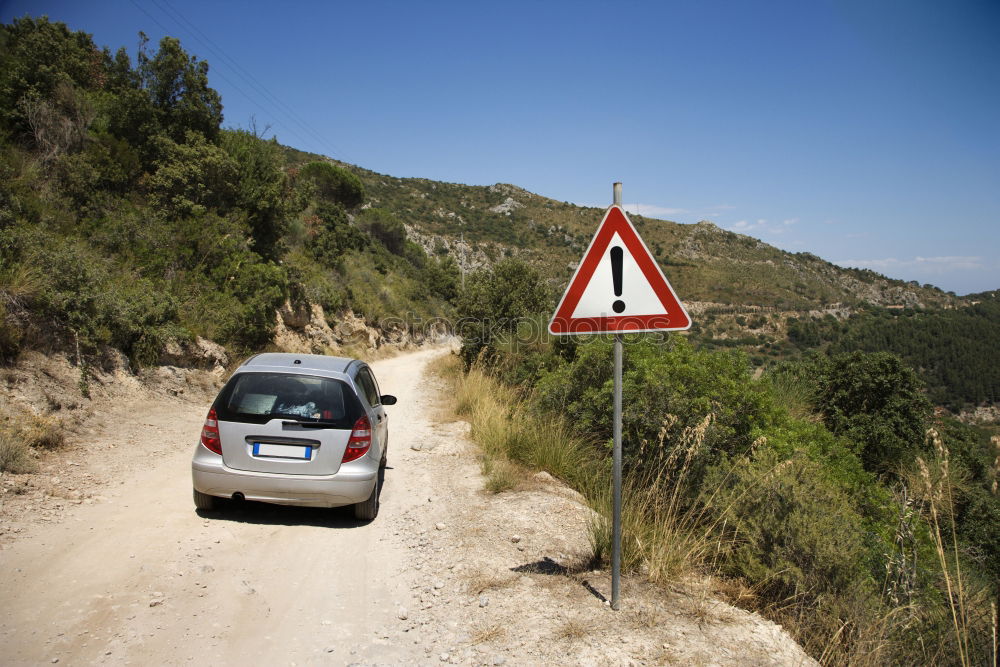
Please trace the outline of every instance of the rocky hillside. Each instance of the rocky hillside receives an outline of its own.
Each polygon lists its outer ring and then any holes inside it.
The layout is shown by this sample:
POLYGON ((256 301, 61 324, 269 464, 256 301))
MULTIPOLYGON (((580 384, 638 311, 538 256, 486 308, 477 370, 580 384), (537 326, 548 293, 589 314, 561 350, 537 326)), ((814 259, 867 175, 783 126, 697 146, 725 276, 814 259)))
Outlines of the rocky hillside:
MULTIPOLYGON (((689 225, 631 214, 631 218, 684 301, 734 306, 760 306, 790 311, 827 310, 836 304, 849 308, 864 304, 913 307, 955 307, 965 300, 931 286, 891 279, 868 270, 844 269, 809 253, 788 253, 746 235, 726 231, 707 221, 689 225)), ((516 255, 534 262, 555 284, 564 285, 595 231, 604 210, 557 201, 509 184, 475 186, 412 178, 399 178, 370 171, 353 165, 337 163, 353 171, 363 182, 369 197, 367 205, 391 210, 406 226, 409 238, 421 244, 430 255, 451 255, 468 270, 474 270, 503 256, 516 255)), ((287 160, 294 165, 322 157, 286 148, 287 160)))

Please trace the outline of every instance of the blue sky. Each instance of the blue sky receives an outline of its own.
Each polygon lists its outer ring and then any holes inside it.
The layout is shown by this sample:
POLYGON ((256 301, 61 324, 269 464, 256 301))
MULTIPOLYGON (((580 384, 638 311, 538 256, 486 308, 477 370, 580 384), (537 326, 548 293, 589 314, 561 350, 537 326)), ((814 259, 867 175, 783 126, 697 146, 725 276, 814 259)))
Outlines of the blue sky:
POLYGON ((961 294, 1000 287, 1000 4, 993 0, 742 1, 628 2, 192 2, 188 0, 36 1, 0 1, 0 20, 41 13, 93 34, 98 44, 135 50, 139 29, 156 41, 165 34, 178 36, 187 50, 210 63, 210 82, 224 97, 226 125, 269 127, 282 143, 325 154, 384 173, 474 184, 512 183, 555 199, 602 206, 610 203, 612 181, 622 180, 627 209, 688 224, 703 219, 792 251, 807 251, 843 265, 864 266, 897 278, 930 283, 961 294))

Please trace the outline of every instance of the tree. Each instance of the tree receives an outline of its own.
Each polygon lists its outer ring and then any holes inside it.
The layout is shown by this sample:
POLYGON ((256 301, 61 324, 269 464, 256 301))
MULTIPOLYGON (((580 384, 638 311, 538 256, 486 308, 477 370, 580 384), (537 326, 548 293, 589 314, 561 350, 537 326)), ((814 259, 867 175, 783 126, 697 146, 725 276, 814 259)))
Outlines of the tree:
POLYGON ((459 322, 458 329, 463 338, 462 354, 467 364, 474 361, 482 349, 495 344, 497 340, 515 332, 520 323, 530 320, 551 305, 548 293, 537 270, 520 260, 509 258, 497 263, 491 268, 481 270, 468 277, 466 289, 461 293, 458 303, 459 322))
POLYGON ((138 55, 138 64, 141 86, 148 94, 159 116, 160 125, 175 142, 182 143, 189 132, 194 131, 211 140, 216 140, 223 117, 221 99, 217 92, 208 85, 209 64, 185 53, 178 39, 167 36, 161 39, 157 53, 150 57, 146 49, 147 37, 140 32, 141 44, 138 55))
POLYGON ((892 472, 902 465, 908 464, 923 445, 926 424, 930 411, 930 403, 922 393, 923 385, 915 372, 894 355, 882 352, 873 353, 853 352, 832 357, 818 364, 816 403, 828 428, 836 434, 845 436, 855 442, 860 457, 867 470, 878 473, 892 472))
POLYGON ((314 256, 321 262, 330 267, 338 267, 341 257, 349 251, 363 249, 367 243, 366 239, 362 232, 349 221, 343 207, 338 204, 322 202, 315 207, 315 212, 322 224, 315 237, 309 242, 309 246, 314 256))
POLYGON ((329 163, 316 161, 305 165, 300 172, 300 176, 313 183, 319 196, 329 201, 338 203, 349 210, 361 205, 366 197, 365 189, 360 179, 353 173, 345 169, 329 163))
POLYGON ((158 163, 158 168, 148 182, 151 203, 158 209, 168 214, 200 216, 210 208, 224 213, 234 203, 237 166, 232 158, 221 148, 206 141, 204 137, 190 130, 182 144, 165 137, 159 137, 159 152, 162 156, 158 163))
POLYGON ((266 259, 276 259, 280 251, 279 242, 287 230, 287 218, 301 208, 301 203, 282 167, 283 161, 280 147, 275 140, 265 141, 252 132, 244 130, 223 130, 220 137, 220 144, 234 163, 234 203, 246 212, 256 252, 266 259))
POLYGON ((389 212, 383 209, 372 208, 362 211, 358 218, 359 227, 370 234, 373 238, 380 242, 393 254, 401 255, 405 249, 406 237, 406 231, 402 223, 389 212))
POLYGON ((0 126, 4 126, 16 136, 29 136, 33 134, 29 117, 32 111, 38 113, 39 104, 52 105, 58 87, 64 87, 63 98, 70 98, 75 105, 82 105, 75 90, 95 90, 103 86, 105 75, 105 56, 94 44, 90 35, 81 31, 71 32, 64 23, 52 23, 44 16, 37 19, 27 17, 16 19, 9 25, 0 26, 0 126))

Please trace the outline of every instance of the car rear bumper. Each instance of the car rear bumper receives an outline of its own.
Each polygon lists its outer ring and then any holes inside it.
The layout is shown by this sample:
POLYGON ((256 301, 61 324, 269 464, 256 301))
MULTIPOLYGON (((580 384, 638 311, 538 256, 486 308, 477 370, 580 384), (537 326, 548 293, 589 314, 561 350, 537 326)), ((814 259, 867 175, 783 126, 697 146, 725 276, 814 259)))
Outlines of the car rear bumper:
POLYGON ((375 485, 378 471, 361 469, 341 470, 337 474, 322 476, 278 474, 236 470, 225 466, 221 456, 215 455, 199 445, 192 462, 192 479, 194 489, 202 493, 218 497, 229 498, 238 493, 248 500, 287 505, 319 507, 335 507, 359 503, 368 499, 375 485))

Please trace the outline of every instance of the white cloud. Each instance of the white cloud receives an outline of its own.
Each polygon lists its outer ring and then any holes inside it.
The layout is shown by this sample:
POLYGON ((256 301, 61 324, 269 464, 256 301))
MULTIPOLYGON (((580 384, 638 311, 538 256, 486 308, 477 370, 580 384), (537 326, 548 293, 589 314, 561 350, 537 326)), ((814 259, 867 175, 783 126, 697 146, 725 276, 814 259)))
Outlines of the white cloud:
POLYGON ((983 263, 983 258, 978 256, 943 256, 929 257, 917 256, 911 259, 903 259, 892 257, 877 259, 848 259, 836 261, 835 263, 844 266, 872 269, 883 273, 894 272, 904 269, 919 269, 929 274, 939 274, 964 270, 976 270, 986 268, 983 263))
POLYGON ((690 212, 686 209, 680 208, 663 207, 655 205, 638 203, 629 203, 624 205, 625 210, 630 213, 646 216, 681 215, 690 212))
POLYGON ((762 224, 760 220, 754 223, 745 220, 739 220, 729 227, 729 230, 743 233, 761 228, 762 224))
POLYGON ((728 229, 735 232, 742 233, 754 232, 758 234, 769 234, 776 235, 784 233, 786 230, 784 225, 775 225, 768 223, 767 219, 759 218, 752 222, 745 220, 740 220, 732 224, 728 229))

